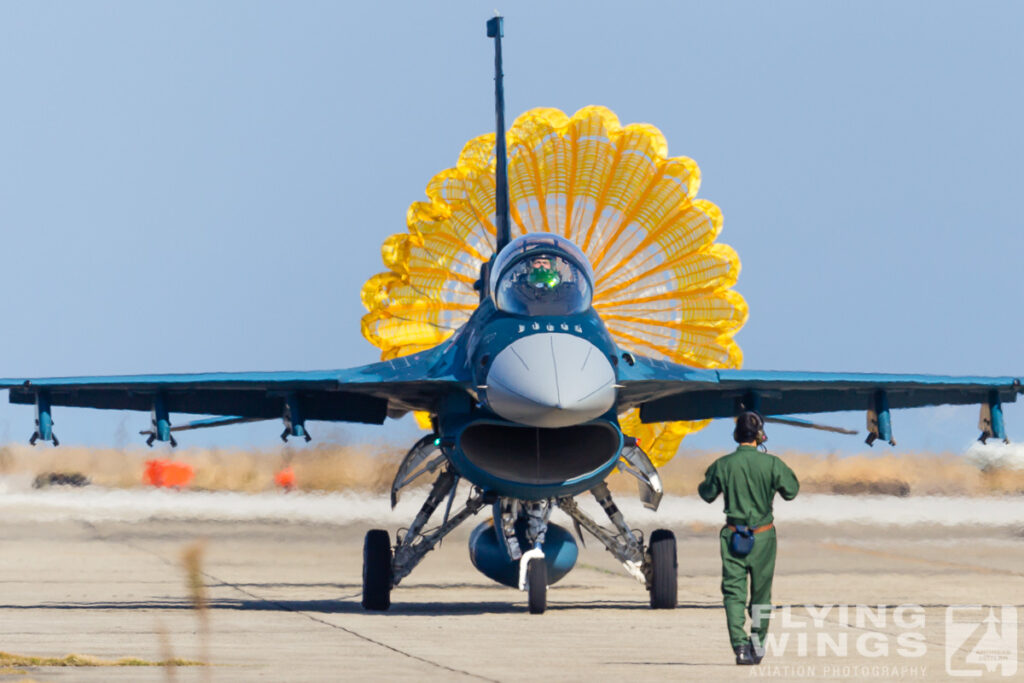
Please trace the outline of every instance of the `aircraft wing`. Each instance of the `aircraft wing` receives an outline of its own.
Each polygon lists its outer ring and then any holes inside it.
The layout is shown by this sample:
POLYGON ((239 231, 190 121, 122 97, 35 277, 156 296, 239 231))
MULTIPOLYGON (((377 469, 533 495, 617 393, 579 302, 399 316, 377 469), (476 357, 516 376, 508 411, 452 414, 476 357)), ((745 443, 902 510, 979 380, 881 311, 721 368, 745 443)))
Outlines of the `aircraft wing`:
POLYGON ((619 409, 639 407, 642 422, 656 422, 731 417, 743 409, 757 409, 765 416, 857 410, 888 412, 889 408, 903 408, 950 404, 984 404, 994 408, 1004 402, 1013 402, 1024 390, 1020 377, 993 377, 737 370, 703 370, 632 355, 633 364, 621 363, 619 367, 619 409))
POLYGON ((393 416, 412 410, 430 410, 448 393, 466 391, 466 385, 445 371, 446 363, 442 362, 443 348, 439 347, 418 354, 345 370, 183 374, 75 377, 34 379, 0 379, 0 389, 8 389, 10 403, 38 405, 41 398, 44 406, 63 406, 184 413, 259 419, 282 418, 287 406, 294 421, 308 419, 381 424, 389 414, 393 416))

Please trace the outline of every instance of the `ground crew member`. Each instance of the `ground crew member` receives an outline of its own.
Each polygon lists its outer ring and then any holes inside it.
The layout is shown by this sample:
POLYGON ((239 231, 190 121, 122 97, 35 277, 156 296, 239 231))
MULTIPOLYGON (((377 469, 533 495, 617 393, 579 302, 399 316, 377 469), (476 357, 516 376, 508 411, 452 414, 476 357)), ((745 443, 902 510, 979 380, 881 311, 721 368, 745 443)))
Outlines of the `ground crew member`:
POLYGON ((776 557, 776 534, 773 523, 773 501, 776 491, 786 500, 792 500, 798 493, 799 484, 792 470, 780 459, 757 448, 766 441, 763 418, 757 412, 745 412, 737 417, 734 438, 739 445, 735 451, 718 459, 707 469, 704 482, 698 488, 699 495, 710 504, 722 493, 724 497, 726 524, 719 533, 722 564, 722 590, 730 640, 734 650, 737 664, 759 664, 762 658, 771 601, 771 589, 776 557), (750 637, 744 630, 745 606, 752 619, 750 637), (747 604, 747 577, 750 573, 750 598, 747 604))

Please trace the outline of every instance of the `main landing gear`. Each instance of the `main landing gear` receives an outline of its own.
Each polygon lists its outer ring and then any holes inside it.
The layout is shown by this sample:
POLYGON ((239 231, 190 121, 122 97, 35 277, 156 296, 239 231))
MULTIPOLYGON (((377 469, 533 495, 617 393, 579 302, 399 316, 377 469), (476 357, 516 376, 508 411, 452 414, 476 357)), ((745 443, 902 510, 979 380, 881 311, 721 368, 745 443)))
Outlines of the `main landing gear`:
POLYGON ((615 533, 600 525, 579 507, 572 497, 560 498, 557 505, 574 520, 578 534, 582 537, 581 529, 585 529, 598 539, 612 555, 616 557, 630 574, 645 586, 650 593, 650 606, 655 609, 674 609, 677 605, 677 561, 675 536, 670 530, 662 529, 655 530, 650 537, 650 543, 645 547, 641 534, 630 529, 624 518, 612 500, 607 484, 601 483, 591 491, 615 527, 615 533))
POLYGON ((362 605, 366 610, 383 611, 390 607, 390 592, 443 538, 463 522, 481 509, 485 503, 481 492, 475 488, 461 509, 453 515, 450 514, 459 477, 449 468, 445 468, 435 481, 427 498, 413 522, 404 533, 399 532, 393 553, 388 532, 377 529, 369 531, 364 539, 363 592, 362 605), (423 530, 435 510, 447 496, 448 500, 442 524, 438 527, 428 531, 423 530))
MULTIPOLYGON (((677 563, 676 540, 671 530, 656 529, 646 545, 641 533, 632 530, 613 501, 607 484, 601 482, 590 491, 613 525, 609 530, 580 508, 573 496, 527 501, 493 495, 473 486, 464 504, 453 513, 453 504, 460 478, 432 439, 424 439, 409 452, 399 469, 392 487, 392 505, 397 503, 399 490, 423 475, 438 473, 429 493, 409 527, 398 533, 393 547, 388 531, 377 529, 367 532, 364 545, 362 606, 369 611, 389 610, 391 590, 450 532, 486 506, 493 506, 492 519, 480 524, 470 536, 470 558, 477 569, 495 581, 525 591, 530 614, 542 614, 547 608, 547 588, 569 572, 576 561, 577 549, 571 532, 549 521, 555 507, 561 508, 573 521, 581 541, 584 529, 599 540, 649 592, 652 609, 671 609, 677 606, 677 563), (439 506, 445 504, 441 524, 429 530, 425 526, 439 506)), ((655 468, 639 448, 630 443, 623 450, 620 468, 638 478, 641 499, 649 508, 657 508, 663 490, 655 468)))
POLYGON ((385 530, 376 529, 368 531, 364 541, 363 558, 363 588, 362 605, 364 609, 371 611, 384 611, 390 607, 390 596, 392 585, 392 552, 389 533, 385 530))
POLYGON ((672 532, 664 529, 658 529, 652 533, 647 553, 648 570, 644 576, 649 576, 650 606, 655 609, 674 609, 677 604, 677 569, 676 540, 672 532))

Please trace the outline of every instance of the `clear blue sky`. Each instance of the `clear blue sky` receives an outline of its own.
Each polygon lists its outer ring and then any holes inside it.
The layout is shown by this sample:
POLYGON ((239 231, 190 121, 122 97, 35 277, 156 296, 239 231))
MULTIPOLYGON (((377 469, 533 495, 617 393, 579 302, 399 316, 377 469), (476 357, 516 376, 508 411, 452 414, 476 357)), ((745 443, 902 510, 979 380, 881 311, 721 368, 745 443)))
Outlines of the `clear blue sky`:
MULTIPOLYGON (((464 141, 493 127, 492 45, 483 31, 492 3, 273 3, 247 2, 10 2, 0 5, 0 81, 5 85, 0 130, 0 230, 6 295, 0 298, 0 376, 332 368, 371 362, 378 354, 359 334, 359 288, 380 266, 379 245, 388 234, 404 230, 404 213, 436 171, 452 166, 464 141)), ((736 247, 744 265, 738 288, 750 302, 750 321, 739 336, 748 368, 1024 375, 1021 266, 1024 244, 1020 203, 1024 4, 1007 2, 826 3, 550 2, 513 2, 504 8, 508 118, 534 106, 607 105, 626 122, 652 122, 666 134, 672 154, 694 157, 704 172, 701 193, 725 212, 723 241, 736 247)), ((963 449, 976 435, 977 409, 927 409, 893 414, 899 449, 963 449)), ((148 424, 147 414, 57 409, 55 431, 66 443, 113 444, 148 424)), ((184 434, 182 443, 274 445, 280 426, 263 424, 184 434)), ((778 427, 770 431, 775 448, 861 450, 860 440, 778 427)), ((32 430, 32 409, 0 403, 0 442, 26 440, 32 430)), ((363 440, 382 438, 380 430, 311 424, 314 435, 363 440)), ((726 446, 730 426, 722 424, 686 442, 696 448, 726 446)), ((1024 410, 1007 408, 1009 434, 1024 440, 1024 410)), ((827 420, 863 429, 862 414, 840 414, 827 420)), ((402 422, 387 438, 411 441, 414 427, 402 422)))

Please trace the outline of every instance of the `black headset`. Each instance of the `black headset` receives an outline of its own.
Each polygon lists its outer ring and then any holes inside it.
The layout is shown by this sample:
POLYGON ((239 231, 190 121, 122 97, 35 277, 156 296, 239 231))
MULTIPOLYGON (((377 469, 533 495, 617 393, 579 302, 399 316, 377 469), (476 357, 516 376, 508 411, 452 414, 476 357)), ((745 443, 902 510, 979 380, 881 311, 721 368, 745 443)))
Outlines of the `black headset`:
POLYGON ((767 441, 767 437, 764 430, 764 419, 757 411, 745 411, 736 417, 736 427, 734 430, 734 439, 738 442, 740 442, 739 432, 742 424, 743 428, 752 427, 755 431, 755 441, 759 447, 767 441))

